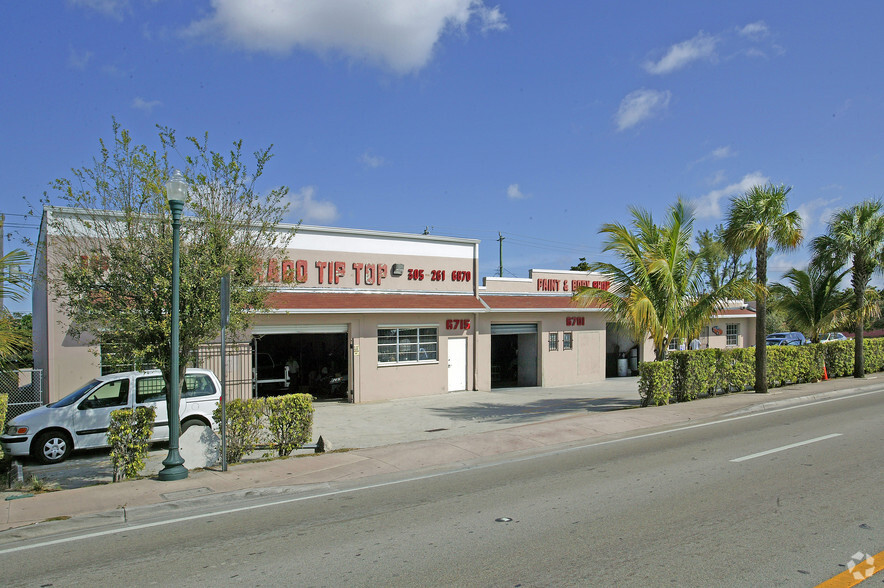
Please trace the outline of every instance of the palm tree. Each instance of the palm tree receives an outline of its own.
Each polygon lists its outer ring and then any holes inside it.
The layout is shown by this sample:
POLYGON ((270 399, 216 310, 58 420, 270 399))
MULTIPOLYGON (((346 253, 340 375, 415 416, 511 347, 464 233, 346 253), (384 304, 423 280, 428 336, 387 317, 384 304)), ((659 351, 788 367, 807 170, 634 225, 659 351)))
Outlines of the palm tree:
POLYGON ((611 285, 608 290, 590 287, 582 289, 573 296, 580 303, 600 302, 609 309, 616 323, 637 342, 650 335, 654 342, 656 360, 663 360, 670 340, 693 335, 709 321, 726 300, 739 297, 750 290, 746 280, 728 280, 715 289, 707 292, 697 257, 689 247, 693 229, 693 214, 680 199, 669 210, 664 225, 655 224, 650 213, 639 208, 630 208, 632 219, 631 228, 618 223, 604 224, 599 232, 608 235, 603 250, 612 253, 621 261, 620 265, 602 262, 590 264, 590 270, 604 274, 611 285))
POLYGON ((884 217, 881 200, 868 200, 849 208, 836 212, 829 221, 826 233, 812 241, 815 263, 841 268, 850 261, 851 283, 854 295, 853 306, 853 318, 855 336, 854 373, 855 378, 864 378, 863 310, 866 306, 865 299, 866 290, 874 273, 882 270, 884 262, 884 217))
POLYGON ((802 240, 801 220, 797 211, 785 212, 787 197, 792 188, 784 185, 769 184, 754 186, 742 194, 731 199, 724 235, 725 242, 732 251, 739 252, 754 247, 756 260, 756 299, 755 390, 759 393, 767 393, 767 356, 765 327, 767 312, 767 272, 768 246, 780 251, 794 249, 802 240))
MULTIPOLYGON (((28 287, 28 274, 19 271, 19 267, 29 261, 29 255, 23 250, 13 250, 0 258, 0 299, 18 301, 23 299, 28 287)), ((18 356, 30 347, 31 341, 25 338, 12 315, 0 305, 0 371, 10 370, 18 356)))
POLYGON ((771 306, 784 312, 793 326, 807 334, 813 343, 819 342, 820 335, 833 329, 842 322, 849 311, 852 303, 852 295, 850 291, 839 290, 838 286, 843 278, 849 272, 830 267, 823 268, 813 264, 807 270, 791 269, 782 276, 789 284, 775 283, 770 286, 772 297, 771 306))

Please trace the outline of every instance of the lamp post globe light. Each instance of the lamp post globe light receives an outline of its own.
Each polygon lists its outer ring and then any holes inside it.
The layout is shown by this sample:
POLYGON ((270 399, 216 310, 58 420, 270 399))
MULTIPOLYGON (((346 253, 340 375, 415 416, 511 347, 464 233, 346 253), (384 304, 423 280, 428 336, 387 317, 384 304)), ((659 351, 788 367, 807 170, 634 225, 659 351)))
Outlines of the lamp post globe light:
POLYGON ((172 216, 173 240, 172 288, 171 307, 171 346, 170 369, 170 395, 168 404, 169 442, 168 455, 162 463, 165 467, 157 475, 161 481, 179 480, 188 477, 188 470, 183 466, 184 461, 179 452, 179 433, 180 429, 179 410, 180 401, 179 372, 179 248, 181 217, 189 187, 180 170, 175 169, 165 185, 169 206, 172 216))

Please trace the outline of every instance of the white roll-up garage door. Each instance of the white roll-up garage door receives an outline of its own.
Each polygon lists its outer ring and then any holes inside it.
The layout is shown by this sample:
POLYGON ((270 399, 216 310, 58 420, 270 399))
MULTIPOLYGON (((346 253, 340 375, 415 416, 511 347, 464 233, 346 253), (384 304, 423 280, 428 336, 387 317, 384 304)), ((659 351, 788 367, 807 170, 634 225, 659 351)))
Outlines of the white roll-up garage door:
POLYGON ((538 331, 537 324, 491 324, 491 335, 508 335, 531 334, 536 334, 538 331))
POLYGON ((332 324, 330 325, 291 325, 255 326, 252 330, 252 335, 283 334, 322 334, 345 333, 349 333, 349 324, 332 324))

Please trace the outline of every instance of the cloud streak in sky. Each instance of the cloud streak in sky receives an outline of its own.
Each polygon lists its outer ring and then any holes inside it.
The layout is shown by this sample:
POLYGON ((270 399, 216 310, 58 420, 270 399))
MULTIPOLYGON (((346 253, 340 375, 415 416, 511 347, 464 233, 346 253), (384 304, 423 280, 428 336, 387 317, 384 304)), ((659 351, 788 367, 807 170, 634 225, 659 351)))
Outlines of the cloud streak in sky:
POLYGON ((635 126, 644 121, 660 114, 667 109, 671 98, 671 92, 645 89, 641 89, 632 92, 624 97, 615 116, 615 122, 619 132, 635 126))
POLYGON ((717 59, 716 48, 718 38, 701 31, 691 39, 672 45, 658 61, 647 61, 644 65, 645 70, 652 74, 659 75, 668 74, 683 68, 695 61, 703 60, 713 62, 717 59))

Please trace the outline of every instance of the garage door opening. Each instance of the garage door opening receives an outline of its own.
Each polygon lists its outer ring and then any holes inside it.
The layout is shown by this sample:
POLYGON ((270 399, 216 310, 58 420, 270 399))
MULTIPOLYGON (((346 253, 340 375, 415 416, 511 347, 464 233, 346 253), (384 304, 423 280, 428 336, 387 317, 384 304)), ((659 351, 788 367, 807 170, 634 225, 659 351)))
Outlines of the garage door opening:
POLYGON ((300 333, 256 335, 253 339, 253 360, 256 395, 260 397, 296 393, 309 393, 319 400, 347 399, 349 386, 348 347, 348 334, 344 332, 337 333, 300 333))
POLYGON ((538 351, 537 324, 514 324, 510 325, 492 325, 491 348, 491 388, 538 386, 538 374, 537 363, 538 351))

